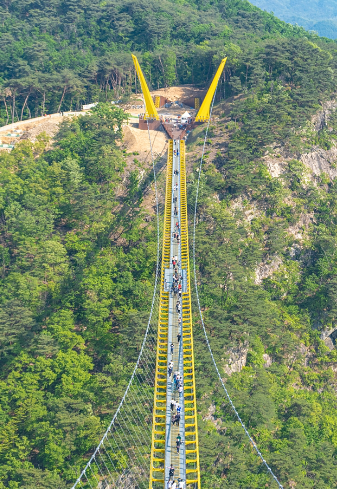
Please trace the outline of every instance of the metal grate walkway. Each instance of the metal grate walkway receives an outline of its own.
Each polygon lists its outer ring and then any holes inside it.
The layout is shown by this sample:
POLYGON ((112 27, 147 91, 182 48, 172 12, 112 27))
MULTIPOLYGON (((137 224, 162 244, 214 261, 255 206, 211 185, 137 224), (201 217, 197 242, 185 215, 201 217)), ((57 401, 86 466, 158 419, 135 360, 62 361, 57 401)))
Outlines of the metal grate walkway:
POLYGON ((190 288, 190 270, 189 266, 185 152, 185 142, 178 140, 169 141, 167 168, 162 268, 157 360, 156 368, 150 476, 150 489, 168 487, 169 480, 184 481, 187 487, 191 484, 200 489, 200 477, 194 363, 192 322, 190 288), (177 440, 180 436, 181 444, 178 451, 177 440), (176 417, 180 409, 180 421, 176 417), (179 408, 170 402, 179 403, 179 408), (172 467, 175 473, 172 477, 172 467), (180 342, 177 335, 181 336, 180 342), (175 290, 171 285, 175 284, 175 290))

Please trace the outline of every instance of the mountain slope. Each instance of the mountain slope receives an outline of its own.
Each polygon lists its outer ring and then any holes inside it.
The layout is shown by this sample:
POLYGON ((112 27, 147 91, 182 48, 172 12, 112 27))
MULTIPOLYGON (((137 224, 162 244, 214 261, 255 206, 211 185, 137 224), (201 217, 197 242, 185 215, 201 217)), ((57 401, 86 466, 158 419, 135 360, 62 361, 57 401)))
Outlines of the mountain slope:
POLYGON ((164 0, 159 3, 154 0, 107 1, 103 2, 82 0, 74 2, 57 0, 28 3, 23 0, 10 0, 0 7, 2 22, 0 26, 0 74, 1 106, 0 123, 43 114, 79 108, 82 103, 115 99, 128 95, 135 87, 130 50, 143 53, 143 67, 150 83, 155 87, 185 83, 196 83, 207 84, 219 59, 226 53, 230 55, 229 67, 234 67, 238 49, 235 44, 241 39, 265 39, 274 37, 305 36, 301 29, 294 28, 259 10, 244 0, 222 0, 218 2, 195 1, 191 2, 164 0))
MULTIPOLYGON (((240 415, 285 488, 333 489, 336 478, 336 353, 333 336, 326 342, 321 338, 334 328, 337 313, 336 190, 337 124, 335 94, 337 44, 286 24, 242 0, 145 2, 43 2, 28 4, 21 0, 5 3, 1 35, 1 73, 6 107, 25 117, 44 108, 57 110, 64 92, 61 108, 70 108, 84 100, 110 100, 135 90, 129 50, 139 50, 146 73, 154 86, 185 82, 208 83, 222 56, 229 55, 225 73, 219 86, 201 179, 197 234, 197 261, 201 303, 215 356, 240 415)), ((132 158, 121 145, 121 128, 125 115, 109 103, 95 108, 94 115, 63 123, 51 149, 43 135, 34 144, 24 141, 9 154, 0 154, 0 290, 0 391, 0 488, 68 488, 102 433, 122 395, 144 331, 155 270, 155 235, 152 211, 143 206, 142 186, 138 176, 145 171, 144 182, 151 172, 134 158, 134 170, 126 173, 126 158, 132 158)), ((194 303, 198 397, 200 413, 201 459, 204 489, 274 487, 237 424, 218 384, 204 344, 194 303)), ((195 130, 188 143, 189 203, 193 206, 204 125, 195 130)), ((6 109, 2 98, 0 115, 6 120, 6 109)))
POLYGON ((262 0, 252 0, 251 3, 262 9, 273 13, 278 17, 285 21, 293 24, 297 24, 309 30, 316 31, 320 36, 324 36, 333 39, 337 39, 337 2, 334 0, 315 0, 308 2, 303 0, 294 2, 290 0, 283 1, 275 0, 270 1, 262 0))

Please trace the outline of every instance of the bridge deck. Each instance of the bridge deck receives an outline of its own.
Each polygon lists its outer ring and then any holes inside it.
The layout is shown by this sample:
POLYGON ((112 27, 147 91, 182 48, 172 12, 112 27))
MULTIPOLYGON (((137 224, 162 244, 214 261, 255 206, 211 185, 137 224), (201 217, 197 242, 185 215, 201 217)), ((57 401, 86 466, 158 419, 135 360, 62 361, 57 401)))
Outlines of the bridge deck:
POLYGON ((170 476, 170 465, 174 467, 174 480, 182 479, 188 485, 194 483, 200 489, 200 479, 195 388, 193 343, 189 267, 185 153, 185 141, 175 140, 169 142, 166 185, 161 292, 158 332, 158 343, 153 420, 153 428, 150 475, 150 489, 167 487, 170 476), (179 402, 181 409, 180 423, 172 424, 173 418, 177 413, 176 408, 171 409, 171 400, 179 402), (177 284, 181 285, 181 297, 172 291, 173 275, 178 275, 177 284), (177 371, 181 375, 182 387, 179 392, 173 377, 177 371), (178 454, 176 440, 179 433, 182 443, 178 454), (172 257, 177 257, 178 263, 173 267, 172 257), (177 334, 181 333, 181 340, 178 345, 177 334), (179 235, 179 239, 172 236, 176 231, 179 235), (176 307, 178 300, 180 304, 180 311, 176 307), (172 372, 168 369, 173 361, 172 372), (173 354, 171 349, 173 343, 173 354))

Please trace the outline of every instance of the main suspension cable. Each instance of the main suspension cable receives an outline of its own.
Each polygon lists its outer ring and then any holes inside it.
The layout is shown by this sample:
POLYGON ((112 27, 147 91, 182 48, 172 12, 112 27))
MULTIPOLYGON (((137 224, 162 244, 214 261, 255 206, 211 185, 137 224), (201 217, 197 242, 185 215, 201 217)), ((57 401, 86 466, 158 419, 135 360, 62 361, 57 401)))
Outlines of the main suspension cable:
POLYGON ((155 304, 157 295, 158 282, 160 271, 160 230, 159 207, 159 202, 157 185, 155 165, 148 121, 147 120, 147 125, 152 163, 154 179, 156 210, 157 249, 156 258, 156 268, 153 294, 150 312, 146 330, 136 364, 127 387, 114 416, 99 443, 93 454, 78 478, 72 487, 72 489, 76 489, 77 485, 81 483, 82 478, 85 477, 91 487, 92 487, 86 473, 89 468, 92 473, 91 463, 97 464, 95 455, 100 454, 100 448, 104 446, 104 440, 108 438, 108 433, 111 433, 111 429, 114 425, 117 418, 123 406, 137 372, 145 347, 149 332, 151 328, 151 323, 155 304))
POLYGON ((193 233, 193 261, 194 279, 196 295, 200 317, 206 341, 214 366, 227 398, 235 414, 235 415, 257 454, 280 489, 283 489, 283 487, 270 467, 252 438, 247 429, 234 405, 219 371, 216 361, 214 357, 208 337, 204 322, 200 304, 197 280, 195 251, 196 247, 195 245, 196 229, 196 219, 198 200, 199 188, 203 161, 206 143, 212 112, 217 90, 216 88, 213 98, 210 111, 210 117, 206 129, 198 173, 199 173, 197 184, 196 193, 194 212, 193 233))

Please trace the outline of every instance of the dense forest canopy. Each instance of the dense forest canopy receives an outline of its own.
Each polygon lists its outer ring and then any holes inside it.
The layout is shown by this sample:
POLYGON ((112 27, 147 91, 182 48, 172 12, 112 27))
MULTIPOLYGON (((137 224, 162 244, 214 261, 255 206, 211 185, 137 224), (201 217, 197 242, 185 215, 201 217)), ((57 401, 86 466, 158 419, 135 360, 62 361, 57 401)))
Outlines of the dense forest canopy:
MULTIPOLYGON (((333 328, 337 319, 337 190, 335 180, 326 173, 313 175, 300 157, 312 151, 329 157, 330 176, 336 168, 337 115, 335 102, 322 112, 322 104, 335 97, 337 44, 287 24, 241 0, 187 1, 35 1, 6 1, 1 5, 0 60, 2 122, 77 107, 83 102, 101 101, 90 115, 63 122, 52 146, 43 134, 36 142, 23 141, 10 153, 0 153, 0 489, 63 489, 70 486, 112 417, 132 370, 145 326, 154 279, 156 252, 155 224, 142 205, 142 185, 137 167, 131 172, 121 142, 125 113, 104 101, 127 96, 136 89, 130 51, 139 53, 148 80, 154 87, 184 83, 207 84, 222 56, 228 55, 225 76, 218 89, 217 118, 210 126, 199 198, 197 237, 197 260, 201 302, 214 353, 240 415, 285 488, 332 489, 337 478, 336 349, 329 349, 321 339, 321 331, 333 328), (245 369, 229 372, 230 355, 246 351, 245 369), (262 265, 275 271, 257 282, 255 273, 262 265), (283 171, 272 178, 268 158, 283 171), (320 110, 319 125, 310 120, 320 110)), ((269 474, 259 464, 217 384, 195 314, 195 341, 203 489, 255 489, 272 486, 269 474)), ((205 128, 199 127, 188 141, 188 184, 190 208, 194 210, 195 178, 205 128)), ((146 167, 143 181, 149 178, 150 169, 146 167)))
POLYGON ((290 0, 251 0, 251 3, 264 10, 271 12, 284 21, 299 25, 309 30, 316 31, 320 36, 324 36, 333 39, 337 39, 337 4, 336 0, 298 0, 294 1, 290 0))
MULTIPOLYGON (((104 1, 92 0, 53 0, 34 2, 22 0, 9 0, 0 5, 0 123, 36 116, 45 113, 77 109, 84 103, 117 99, 135 89, 135 78, 130 51, 142 53, 142 65, 149 82, 154 88, 176 84, 194 83, 204 85, 208 83, 220 58, 226 55, 230 56, 225 77, 228 83, 240 68, 254 48, 254 44, 276 38, 302 38, 305 34, 303 30, 284 23, 272 16, 262 12, 244 0, 195 1, 149 0, 104 1)), ((247 75, 254 76, 254 70, 247 75)))

